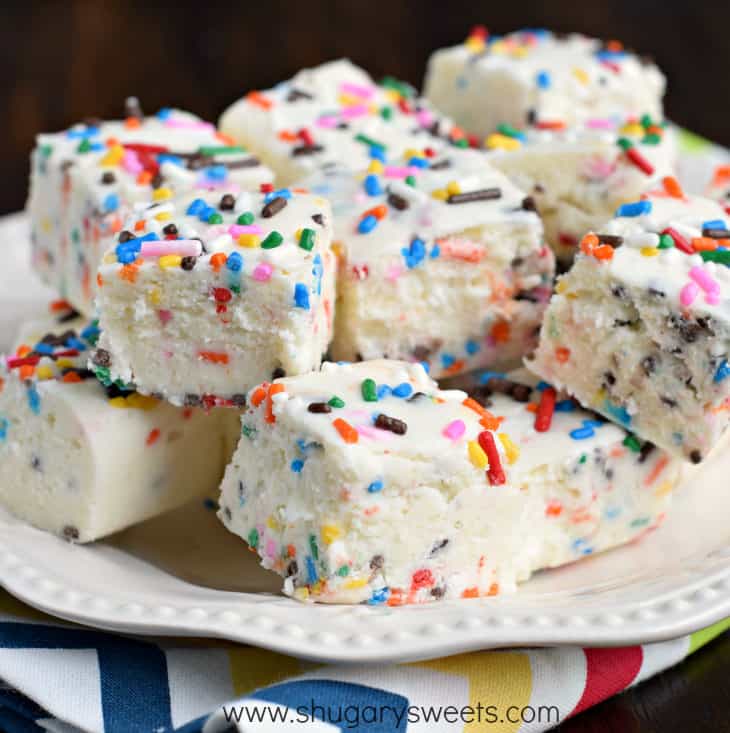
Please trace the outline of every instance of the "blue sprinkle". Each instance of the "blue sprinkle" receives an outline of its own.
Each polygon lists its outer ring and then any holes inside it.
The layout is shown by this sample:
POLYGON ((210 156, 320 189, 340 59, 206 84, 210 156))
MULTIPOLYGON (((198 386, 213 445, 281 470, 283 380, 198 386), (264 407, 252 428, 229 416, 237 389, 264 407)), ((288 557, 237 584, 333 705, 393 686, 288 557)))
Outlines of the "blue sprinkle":
POLYGON ((77 129, 69 129, 66 133, 66 137, 72 139, 79 139, 87 137, 91 137, 99 135, 100 131, 98 127, 89 125, 90 126, 82 126, 77 129))
POLYGON ((313 584, 317 582, 318 578, 317 570, 314 561, 312 557, 308 555, 306 558, 306 563, 309 583, 313 584))
POLYGON ((322 291, 322 284, 324 273, 324 268, 322 258, 320 254, 318 254, 314 257, 312 273, 315 279, 315 284, 314 291, 317 295, 321 295, 322 291))
POLYGON ((595 433, 591 426, 585 426, 584 427, 575 429, 570 432, 570 437, 575 440, 582 440, 594 437, 595 433))
POLYGON ((79 339, 73 337, 68 339, 65 343, 66 348, 76 349, 80 351, 84 351, 87 349, 87 345, 79 339))
POLYGON ((450 367, 455 361, 455 358, 452 354, 445 353, 441 355, 441 362, 443 367, 446 368, 450 367))
POLYGON ((547 382, 540 380, 537 385, 535 389, 541 392, 550 387, 552 386, 547 382))
POLYGON ((429 362, 425 361, 421 361, 420 364, 424 370, 426 374, 430 374, 430 369, 431 367, 429 362))
POLYGON ((212 214, 217 213, 215 208, 206 204, 205 204, 203 208, 199 211, 198 216, 199 220, 204 223, 207 223, 209 218, 212 214))
POLYGON ((137 252, 131 249, 127 250, 121 250, 117 249, 117 259, 119 263, 126 264, 130 264, 136 260, 137 256, 137 252))
POLYGON ((37 343, 32 349, 37 353, 43 355, 49 355, 53 353, 54 347, 48 344, 44 343, 37 343))
POLYGON ((0 417, 0 441, 4 441, 7 437, 7 432, 9 427, 9 423, 8 419, 0 417))
POLYGON ((714 376, 713 382, 719 383, 725 380, 730 374, 730 365, 727 361, 723 361, 718 368, 714 376))
POLYGON ((290 468, 294 472, 299 474, 302 470, 304 465, 304 461, 300 459, 296 459, 291 462, 290 468))
POLYGON ((605 421, 594 419, 587 419, 583 421, 583 426, 590 428, 597 428, 602 427, 605 423, 605 421))
POLYGON ((551 76, 549 72, 544 70, 537 73, 536 81, 538 88, 542 89, 546 89, 550 88, 551 84, 551 76))
POLYGON ((371 197, 381 195, 383 192, 383 188, 377 175, 369 174, 364 178, 364 188, 366 193, 371 197))
POLYGON ((564 399, 566 400, 561 400, 556 403, 554 408, 556 412, 572 412, 576 409, 575 405, 573 401, 569 399, 564 399))
POLYGON ((210 180, 215 180, 222 181, 227 179, 228 173, 228 169, 223 165, 214 165, 203 169, 204 175, 210 180))
POLYGON ((409 383, 405 382, 397 385, 392 391, 394 396, 401 398, 408 398, 412 394, 413 390, 412 386, 409 383))
POLYGON ((506 377, 505 373, 489 371, 483 371, 479 376, 479 380, 480 384, 485 384, 492 378, 497 378, 501 379, 506 377))
POLYGON ((105 144, 100 142, 92 142, 90 145, 90 150, 93 152, 99 152, 104 151, 107 149, 105 144))
POLYGON ((402 252, 408 268, 412 269, 419 265, 424 259, 426 254, 425 243, 420 238, 416 237, 411 242, 408 248, 402 248, 401 252, 402 252))
POLYGON ((480 344, 474 340, 470 340, 466 342, 465 347, 467 354, 472 355, 476 354, 480 349, 480 344))
POLYGON ((167 162, 182 167, 184 164, 182 159, 178 156, 171 154, 165 153, 161 153, 157 155, 157 161, 160 165, 167 162))
POLYGON ((165 107, 159 110, 157 114, 158 119, 165 121, 169 118, 172 112, 171 108, 165 107))
POLYGON ((717 219, 715 220, 709 220, 702 223, 702 229, 725 229, 725 224, 724 220, 717 219))
POLYGON ((92 323, 82 330, 80 335, 84 340, 88 342, 97 339, 100 333, 100 330, 96 324, 92 323))
POLYGON ((201 211, 208 207, 206 203, 203 199, 197 198, 191 202, 186 211, 186 215, 193 216, 198 216, 201 211))
POLYGON ((381 400, 389 396, 392 392, 391 388, 387 385, 379 385, 377 388, 376 395, 378 400, 381 400))
POLYGON ((372 482, 368 487, 368 492, 373 493, 380 492, 383 488, 384 484, 382 480, 379 479, 372 482))
POLYGON ((119 197, 115 194, 110 194, 105 197, 102 205, 104 212, 111 212, 116 211, 119 207, 119 197))
POLYGON ((234 251, 228 255, 226 263, 226 268, 232 271, 237 272, 241 270, 243 266, 243 259, 240 253, 234 251))
POLYGON ((434 245, 431 250, 430 254, 430 258, 433 259, 437 259, 440 255, 441 251, 440 250, 440 246, 438 245, 434 245))
POLYGON ((596 58, 600 61, 617 61, 625 58, 626 52, 622 50, 608 50, 604 49, 596 52, 596 58))
POLYGON ((635 202, 623 204, 624 205, 619 206, 615 213, 615 217, 637 217, 648 214, 652 211, 652 202, 647 200, 641 200, 635 202))
POLYGON ((381 162, 386 162, 386 154, 384 149, 379 146, 371 146, 369 150, 369 156, 373 159, 377 160, 381 162))
POLYGON ((35 384, 31 382, 28 387, 27 392, 27 397, 29 406, 32 412, 37 415, 40 414, 40 410, 41 404, 40 396, 36 389, 35 384))
POLYGON ((420 157, 413 157, 408 160, 408 165, 414 167, 422 169, 428 168, 429 164, 427 159, 420 157))
POLYGON ((368 233, 374 229, 377 225, 378 221, 376 217, 372 215, 368 215, 361 220, 358 225, 358 233, 368 233))
POLYGON ((385 603, 388 599, 390 595, 390 590, 387 586, 383 588, 375 591, 374 590, 370 598, 367 602, 368 605, 379 605, 385 603))
POLYGON ((295 284, 294 299, 295 306, 304 309, 309 310, 310 308, 309 292, 307 286, 301 283, 295 284))
POLYGON ((622 512, 621 507, 611 507, 605 510, 604 515, 609 520, 617 518, 622 512))
POLYGON ((605 400, 604 406, 604 410, 626 427, 631 424, 632 419, 625 407, 621 407, 612 403, 608 400, 605 400))
POLYGON ((593 548, 589 545, 587 541, 581 538, 577 538, 572 544, 572 549, 576 552, 583 555, 587 555, 593 553, 593 548))

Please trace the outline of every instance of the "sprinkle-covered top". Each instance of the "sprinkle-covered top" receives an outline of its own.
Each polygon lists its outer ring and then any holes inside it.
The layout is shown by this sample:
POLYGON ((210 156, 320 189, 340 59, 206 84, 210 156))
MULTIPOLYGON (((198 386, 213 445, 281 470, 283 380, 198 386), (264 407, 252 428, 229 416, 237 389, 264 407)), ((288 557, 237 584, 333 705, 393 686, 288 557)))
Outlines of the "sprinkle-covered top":
MULTIPOLYGON (((730 216, 715 202, 704 198, 686 195, 673 178, 665 178, 663 188, 651 191, 639 200, 621 205, 614 219, 606 225, 603 232, 586 234, 581 245, 583 255, 593 257, 614 276, 617 282, 652 293, 670 306, 692 314, 711 314, 726 320, 730 314, 730 216)), ((558 284, 558 292, 568 286, 558 284)))

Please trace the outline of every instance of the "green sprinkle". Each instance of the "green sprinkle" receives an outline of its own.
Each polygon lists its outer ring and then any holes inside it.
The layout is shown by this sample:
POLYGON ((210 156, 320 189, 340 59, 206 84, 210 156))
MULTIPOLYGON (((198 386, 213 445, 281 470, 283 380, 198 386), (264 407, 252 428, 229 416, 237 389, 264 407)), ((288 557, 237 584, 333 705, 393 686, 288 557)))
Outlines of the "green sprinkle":
POLYGON ((217 212, 210 214, 207 223, 212 225, 219 224, 223 224, 223 218, 221 214, 217 212))
POLYGON ((641 116, 640 120, 640 124, 645 128, 652 127, 653 123, 651 116, 647 114, 645 114, 641 116))
POLYGON ((302 229, 299 241, 299 246, 303 249, 310 251, 313 249, 316 235, 314 230, 309 228, 302 229))
POLYGON ((638 518, 632 521, 630 524, 631 527, 634 528, 645 526, 649 523, 650 519, 647 517, 642 518, 638 518))
POLYGON ((349 566, 345 565, 343 565, 336 571, 338 576, 343 577, 345 577, 349 575, 349 566))
POLYGON ((253 528, 248 535, 247 541, 251 548, 256 549, 259 543, 259 533, 257 529, 253 528))
POLYGON ((316 562, 319 558, 319 549, 317 543, 316 537, 313 533, 309 537, 309 543, 311 554, 316 562))
POLYGON ((341 408, 345 406, 345 402, 337 396, 333 396, 328 402, 328 405, 334 408, 341 408))
POLYGON ((701 251, 700 255, 705 262, 710 261, 725 265, 730 265, 730 250, 719 249, 712 251, 701 251))
POLYGON ((391 120, 393 116, 393 110, 390 106, 385 106, 380 109, 380 116, 385 120, 391 120))
POLYGON ((50 157, 51 153, 52 155, 53 147, 50 145, 47 144, 40 146, 39 151, 42 156, 46 158, 50 157))
POLYGON ((380 81, 380 86, 395 90, 404 97, 409 98, 414 96, 414 89, 407 83, 399 80, 391 76, 386 76, 380 81))
POLYGON ((406 184, 412 187, 416 187, 416 180, 415 176, 411 175, 409 175, 404 179, 406 184))
POLYGON ((237 220, 237 225, 251 225, 254 221, 255 218, 253 212, 245 212, 239 216, 237 220))
POLYGON ((272 249, 277 247, 281 245, 283 241, 283 236, 277 231, 271 231, 261 243, 261 248, 266 249, 272 249))
POLYGON ((579 464, 582 464, 586 463, 587 459, 587 455, 586 454, 582 454, 579 460, 579 464))
POLYGON ((246 424, 244 424, 242 428, 242 434, 251 441, 256 437, 257 433, 257 429, 253 426, 246 424))
POLYGON ((77 148, 77 153, 88 153, 91 149, 91 144, 88 138, 83 138, 79 144, 77 148))
POLYGON ((363 143, 371 147, 377 147, 383 150, 387 149, 385 145, 366 135, 360 133, 355 136, 354 140, 363 143))
POLYGON ((229 284, 229 289, 233 292, 238 295, 240 295, 241 289, 240 285, 238 284, 229 284))
POLYGON ((211 157, 217 155, 239 153, 245 153, 246 151, 243 147, 237 146, 201 146, 198 151, 202 156, 211 157))
POLYGON ((646 144, 655 145, 661 143, 661 136, 655 133, 651 133, 646 135, 642 138, 642 143, 646 144))
POLYGON ((668 249, 674 247, 674 240, 670 235, 666 234, 660 234, 659 240, 658 249, 668 249))
POLYGON ((618 146, 623 150, 626 151, 633 147, 633 142, 627 138, 623 137, 619 137, 617 141, 618 146))
POLYGON ((640 442, 636 436, 630 433, 623 441, 623 445, 629 449, 634 452, 640 452, 641 448, 640 442))
POLYGON ((454 141, 453 143, 456 147, 463 148, 468 148, 469 144, 468 140, 465 138, 461 138, 459 139, 454 141))
POLYGON ((506 136, 514 138, 518 138, 521 134, 518 129, 508 124, 503 123, 497 125, 497 131, 502 134, 506 136))
POLYGON ((368 378, 362 381, 361 390, 363 399, 367 402, 376 402, 378 398, 377 397, 377 390, 375 382, 373 379, 368 378))

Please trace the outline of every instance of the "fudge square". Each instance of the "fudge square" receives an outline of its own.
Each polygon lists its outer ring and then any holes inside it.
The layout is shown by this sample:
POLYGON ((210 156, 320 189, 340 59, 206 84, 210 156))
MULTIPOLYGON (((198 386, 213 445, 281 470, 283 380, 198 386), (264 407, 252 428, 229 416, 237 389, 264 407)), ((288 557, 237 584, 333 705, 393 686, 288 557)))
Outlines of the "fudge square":
POLYGON ((337 314, 332 352, 334 359, 353 361, 386 357, 427 363, 433 376, 441 376, 483 366, 515 366, 535 346, 541 318, 551 291, 554 263, 552 252, 543 242, 541 224, 531 200, 488 163, 480 152, 451 148, 439 156, 430 149, 411 150, 393 162, 371 164, 368 172, 353 174, 346 170, 328 170, 305 180, 305 185, 330 199, 333 207, 336 250, 339 262, 337 314))
POLYGON ((475 389, 473 398, 458 390, 440 391, 419 364, 383 360, 353 364, 325 363, 318 372, 261 385, 251 393, 239 445, 222 483, 219 518, 259 554, 263 566, 285 577, 284 592, 298 599, 334 603, 402 604, 491 595, 512 591, 536 569, 561 565, 632 540, 661 523, 684 464, 584 410, 525 373, 504 377, 492 375, 475 389))
POLYGON ((704 459, 727 427, 730 408, 730 334, 728 305, 730 301, 730 217, 713 201, 683 194, 675 179, 666 179, 664 188, 619 208, 615 218, 599 232, 586 235, 573 268, 559 282, 544 319, 539 346, 529 367, 546 380, 572 393, 579 401, 671 453, 697 463, 704 459))
POLYGON ((273 180, 273 174, 254 157, 219 134, 213 125, 181 110, 164 109, 153 116, 144 116, 136 99, 129 98, 126 105, 126 118, 122 121, 90 120, 73 126, 64 132, 38 135, 31 161, 31 178, 28 208, 31 225, 34 265, 45 281, 82 313, 92 316, 98 263, 136 201, 167 199, 172 193, 203 189, 248 190, 273 180))
POLYGON ((134 384, 141 393, 159 395, 178 405, 238 403, 253 385, 277 375, 305 373, 318 366, 329 345, 332 328, 335 264, 331 249, 331 215, 328 201, 298 190, 265 188, 265 193, 206 192, 139 208, 125 223, 117 237, 119 243, 105 257, 99 269, 98 305, 102 335, 91 363, 103 380, 134 384))
POLYGON ((490 37, 483 27, 474 28, 464 44, 434 52, 429 61, 424 85, 425 95, 441 113, 448 115, 469 133, 484 136, 495 131, 498 125, 522 126, 535 123, 547 128, 572 124, 587 118, 648 114, 655 118, 661 117, 665 78, 656 66, 628 52, 616 41, 603 42, 575 34, 560 36, 545 30, 522 30, 500 37, 490 37))
POLYGON ((86 367, 87 354, 98 338, 98 326, 65 311, 56 318, 23 324, 16 353, 2 360, 0 368, 0 504, 17 517, 41 529, 75 542, 90 542, 198 498, 210 497, 217 487, 239 431, 237 411, 225 409, 205 410, 175 407, 150 397, 103 386, 86 367))
POLYGON ((458 145, 469 145, 466 137, 460 130, 435 114, 426 101, 417 97, 413 87, 389 77, 378 84, 362 69, 344 58, 299 71, 294 77, 268 90, 250 92, 226 110, 218 123, 224 133, 254 152, 275 171, 279 185, 291 183, 324 167, 335 164, 357 170, 367 167, 372 154, 392 156, 413 145, 413 136, 432 139, 434 143, 448 141, 458 145))

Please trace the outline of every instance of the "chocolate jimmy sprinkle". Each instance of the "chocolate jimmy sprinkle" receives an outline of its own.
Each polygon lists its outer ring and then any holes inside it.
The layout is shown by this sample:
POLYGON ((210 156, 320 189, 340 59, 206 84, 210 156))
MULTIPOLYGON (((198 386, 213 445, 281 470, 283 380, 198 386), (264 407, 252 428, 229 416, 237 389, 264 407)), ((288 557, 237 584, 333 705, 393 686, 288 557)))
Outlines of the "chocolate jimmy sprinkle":
POLYGON ((449 168, 452 164, 450 159, 444 157, 444 159, 431 163, 429 167, 432 170, 440 170, 449 168))
POLYGON ((380 413, 375 420, 375 427, 392 432, 398 435, 404 435, 407 431, 407 424, 403 421, 380 413))
POLYGON ((473 202, 499 199, 502 195, 501 189, 497 187, 492 188, 480 189, 468 192, 450 195, 446 201, 450 204, 461 204, 473 202))
POLYGON ((60 316, 57 320, 58 323, 61 324, 71 321, 77 318, 81 315, 80 312, 73 308, 71 308, 68 312, 60 316))
POLYGON ((236 201, 234 196, 229 193, 222 195, 219 205, 220 211, 232 210, 234 209, 236 201))
POLYGON ((292 88, 288 93, 286 99, 287 102, 293 102, 302 99, 313 99, 314 97, 310 94, 302 90, 296 88, 292 88))
POLYGON ((320 145, 317 144, 313 145, 303 145, 292 148, 291 154, 296 157, 304 155, 312 155, 322 151, 324 148, 320 145))
POLYGON ((310 413, 319 414, 330 413, 332 410, 331 406, 325 402, 313 402, 308 405, 308 410, 310 413))
POLYGON ((387 201, 389 205, 398 210, 404 210, 409 208, 410 204, 406 198, 397 194, 390 192, 387 197, 387 201))
POLYGON ((314 222, 321 226, 324 226, 324 217, 322 214, 318 213, 317 214, 313 214, 311 217, 314 222))
POLYGON ((250 168, 260 166, 260 160, 254 156, 243 159, 231 161, 216 161, 216 165, 224 165, 226 168, 231 170, 235 169, 250 168))
POLYGON ((723 239, 730 238, 730 230, 722 228, 716 228, 702 228, 702 236, 707 238, 718 239, 723 239))
POLYGON ((530 196, 526 196, 522 201, 521 208, 526 211, 536 212, 537 208, 536 203, 534 197, 530 196))
POLYGON ((277 196, 269 201, 262 209, 261 214, 264 218, 268 218, 272 217, 286 207, 288 201, 282 196, 277 196))
POLYGON ((621 245, 623 242, 623 237, 615 235, 599 234, 596 235, 601 243, 607 244, 615 247, 621 245))

